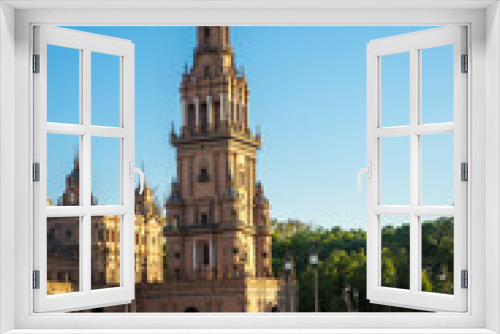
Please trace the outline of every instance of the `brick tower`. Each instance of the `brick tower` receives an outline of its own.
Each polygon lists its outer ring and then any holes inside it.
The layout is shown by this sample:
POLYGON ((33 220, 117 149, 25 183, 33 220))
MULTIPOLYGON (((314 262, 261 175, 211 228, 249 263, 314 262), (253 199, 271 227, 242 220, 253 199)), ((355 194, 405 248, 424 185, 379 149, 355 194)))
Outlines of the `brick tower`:
POLYGON ((171 194, 166 204, 169 219, 164 231, 167 247, 167 267, 164 284, 158 287, 163 305, 157 305, 162 311, 239 312, 262 312, 286 308, 281 306, 283 281, 273 277, 271 262, 271 234, 269 226, 269 203, 264 194, 263 186, 256 180, 256 153, 261 145, 260 134, 254 135, 249 130, 249 88, 244 74, 237 70, 234 60, 234 52, 229 44, 229 27, 197 27, 197 43, 191 70, 186 66, 180 89, 182 108, 182 126, 179 133, 172 132, 170 139, 177 152, 177 179, 172 183, 171 194))

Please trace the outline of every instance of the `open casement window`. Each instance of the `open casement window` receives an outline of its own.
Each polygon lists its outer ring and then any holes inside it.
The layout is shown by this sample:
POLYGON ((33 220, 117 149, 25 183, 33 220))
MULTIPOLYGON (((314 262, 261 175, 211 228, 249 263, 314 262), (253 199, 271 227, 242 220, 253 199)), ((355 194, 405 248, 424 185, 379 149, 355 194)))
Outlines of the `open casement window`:
POLYGON ((134 168, 134 46, 130 41, 60 28, 39 26, 34 28, 33 87, 34 93, 34 182, 34 217, 34 312, 61 312, 128 303, 134 298, 134 168))
POLYGON ((467 244, 466 232, 467 218, 467 183, 462 180, 467 161, 466 117, 467 101, 467 68, 466 61, 466 27, 445 27, 371 41, 367 47, 367 160, 368 164, 367 193, 367 297, 372 303, 435 311, 466 311, 467 290, 461 286, 462 276, 467 268, 466 256, 467 244), (406 240, 391 240, 390 228, 401 228, 404 232, 406 240), (452 254, 448 251, 439 253, 439 246, 444 243, 451 244, 452 254), (448 192, 447 200, 436 199, 435 192, 448 192), (397 273, 397 277, 407 277, 406 281, 391 281, 391 273, 397 273), (449 76, 429 72, 449 68, 449 76), (445 168, 440 177, 429 177, 433 172, 445 168), (444 184, 449 180, 447 190, 435 186, 444 184), (385 182, 398 174, 397 182, 385 182), (399 259, 390 263, 390 256, 399 259), (393 244, 404 245, 395 249, 393 244))

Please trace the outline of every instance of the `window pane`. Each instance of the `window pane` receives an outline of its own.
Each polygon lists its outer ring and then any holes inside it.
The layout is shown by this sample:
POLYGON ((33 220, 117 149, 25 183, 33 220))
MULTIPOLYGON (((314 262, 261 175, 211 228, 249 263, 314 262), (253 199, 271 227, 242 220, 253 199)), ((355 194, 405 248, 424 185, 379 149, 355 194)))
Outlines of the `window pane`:
POLYGON ((432 123, 453 122, 454 118, 454 81, 453 68, 454 64, 453 53, 453 45, 439 47, 421 50, 421 101, 422 123, 432 123))
POLYGON ((422 178, 422 205, 439 206, 453 206, 454 202, 454 187, 453 183, 454 175, 453 162, 454 156, 453 152, 454 146, 454 135, 450 133, 448 134, 443 134, 425 135, 421 136, 422 178))
POLYGON ((381 160, 380 164, 381 172, 381 204, 386 205, 409 205, 410 190, 409 189, 409 163, 410 157, 409 144, 409 137, 391 137, 387 138, 381 138, 381 160))
POLYGON ((91 160, 92 176, 91 185, 92 195, 92 205, 121 205, 120 186, 120 182, 121 140, 120 138, 98 137, 92 137, 91 144, 92 147, 91 152, 92 156, 91 160))
POLYGON ((409 125, 410 113, 409 101, 410 97, 410 67, 409 69, 410 60, 409 51, 404 53, 381 56, 381 90, 380 94, 381 104, 381 126, 385 127, 409 125))
POLYGON ((91 257, 92 265, 91 287, 93 290, 120 286, 120 232, 121 216, 116 215, 112 216, 92 216, 92 230, 91 234, 92 242, 92 253, 91 257))
POLYGON ((382 215, 381 220, 381 280, 382 286, 404 289, 409 289, 410 283, 410 233, 409 216, 391 215, 382 215))
POLYGON ((120 56, 109 55, 95 52, 92 52, 91 59, 92 66, 91 75, 91 121, 92 125, 103 126, 120 127, 120 56))
POLYGON ((79 164, 79 136, 75 135, 55 134, 47 134, 47 206, 75 206, 79 205, 79 188, 80 181, 79 177, 80 173, 79 164))
POLYGON ((47 218, 47 294, 50 295, 79 291, 79 276, 80 272, 79 267, 79 253, 80 241, 79 237, 80 217, 58 217, 56 218, 47 218))
POLYGON ((80 119, 80 50, 51 45, 47 45, 47 122, 79 124, 80 119))
POLYGON ((451 294, 453 294, 454 258, 454 217, 421 217, 422 239, 422 291, 451 294))

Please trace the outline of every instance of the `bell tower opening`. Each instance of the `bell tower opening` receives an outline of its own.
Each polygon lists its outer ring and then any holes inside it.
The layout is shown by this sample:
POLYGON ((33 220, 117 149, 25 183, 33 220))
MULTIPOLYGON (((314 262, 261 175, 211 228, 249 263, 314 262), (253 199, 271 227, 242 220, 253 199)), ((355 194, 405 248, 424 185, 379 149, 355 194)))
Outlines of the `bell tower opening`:
POLYGON ((219 49, 224 50, 229 48, 229 27, 219 26, 203 26, 197 28, 198 42, 198 48, 207 50, 211 49, 212 50, 219 49))

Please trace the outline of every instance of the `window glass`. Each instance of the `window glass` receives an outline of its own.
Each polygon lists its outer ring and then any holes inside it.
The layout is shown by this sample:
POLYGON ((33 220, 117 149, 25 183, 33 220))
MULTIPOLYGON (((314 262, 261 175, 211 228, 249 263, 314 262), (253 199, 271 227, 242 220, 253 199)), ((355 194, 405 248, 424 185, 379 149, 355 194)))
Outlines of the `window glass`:
POLYGON ((454 192, 454 134, 451 133, 447 134, 441 134, 425 135, 421 136, 422 180, 422 197, 421 201, 422 205, 441 206, 454 206, 454 200, 453 196, 454 192))
POLYGON ((120 138, 98 137, 92 137, 91 141, 92 165, 92 188, 92 205, 117 205, 121 204, 121 140, 120 138))
POLYGON ((404 216, 384 215, 380 217, 381 231, 381 285, 385 287, 390 287, 402 289, 409 289, 410 285, 410 231, 409 216, 404 216))
POLYGON ((80 50, 64 47, 52 45, 47 45, 47 122, 79 124, 80 118, 80 50))
POLYGON ((92 243, 91 250, 92 269, 91 286, 92 290, 116 287, 120 286, 120 244, 121 216, 114 215, 112 216, 93 216, 91 219, 91 235, 92 243))
POLYGON ((410 121, 410 57, 409 52, 395 54, 382 56, 380 61, 381 63, 381 90, 380 94, 381 104, 381 126, 385 127, 409 125, 410 121))
POLYGON ((75 135, 57 134, 48 133, 47 136, 47 206, 76 206, 80 205, 80 154, 79 149, 80 137, 75 135))
POLYGON ((381 172, 381 204, 386 205, 410 205, 410 199, 410 146, 409 136, 397 137, 381 138, 380 168, 381 172))
POLYGON ((120 127, 120 110, 121 106, 120 101, 120 82, 121 78, 120 69, 120 57, 118 56, 92 52, 91 60, 92 64, 91 81, 92 79, 91 90, 92 97, 91 104, 91 125, 116 127, 120 127))
POLYGON ((47 218, 47 295, 61 294, 80 291, 80 217, 54 217, 52 218, 47 218))
POLYGON ((422 270, 421 287, 422 291, 449 294, 453 294, 454 290, 454 217, 420 217, 422 238, 421 244, 422 252, 422 270))
POLYGON ((454 49, 453 45, 444 46, 421 50, 421 114, 421 119, 423 124, 434 123, 453 122, 454 118, 454 79, 453 70, 454 62, 453 57, 454 49))

